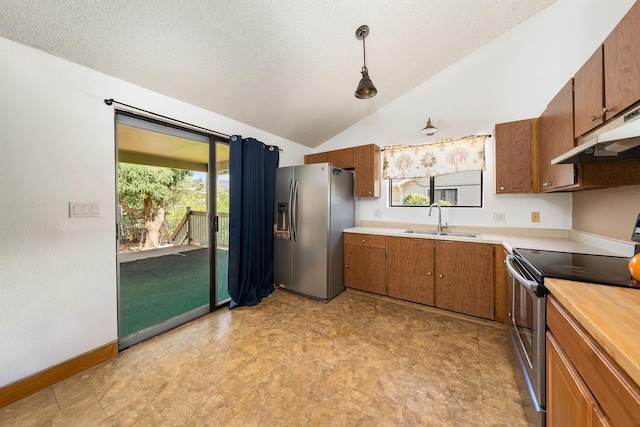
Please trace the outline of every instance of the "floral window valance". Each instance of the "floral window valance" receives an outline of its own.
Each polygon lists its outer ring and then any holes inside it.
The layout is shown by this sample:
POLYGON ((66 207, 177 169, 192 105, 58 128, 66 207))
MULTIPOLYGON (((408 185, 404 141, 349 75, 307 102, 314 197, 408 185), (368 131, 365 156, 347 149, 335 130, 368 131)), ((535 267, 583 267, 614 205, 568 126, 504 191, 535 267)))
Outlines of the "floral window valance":
POLYGON ((417 178, 444 175, 459 172, 485 169, 485 136, 473 136, 457 139, 451 139, 436 141, 432 143, 414 146, 406 145, 384 146, 384 157, 383 178, 390 179, 417 178))

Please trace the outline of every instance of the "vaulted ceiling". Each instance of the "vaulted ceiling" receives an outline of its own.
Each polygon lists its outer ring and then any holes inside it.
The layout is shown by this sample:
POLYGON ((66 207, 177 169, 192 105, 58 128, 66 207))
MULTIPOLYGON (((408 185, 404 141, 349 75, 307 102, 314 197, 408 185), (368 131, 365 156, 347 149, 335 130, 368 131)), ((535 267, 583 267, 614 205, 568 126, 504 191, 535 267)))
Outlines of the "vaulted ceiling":
POLYGON ((220 114, 310 147, 316 147, 549 5, 556 0, 349 0, 302 1, 298 0, 181 0, 78 0, 56 1, 28 0, 0 0, 0 36, 32 47, 157 92, 220 114), (367 68, 379 94, 370 99, 360 100, 354 97, 363 63, 363 46, 354 33, 362 23, 371 27, 366 42, 367 68))

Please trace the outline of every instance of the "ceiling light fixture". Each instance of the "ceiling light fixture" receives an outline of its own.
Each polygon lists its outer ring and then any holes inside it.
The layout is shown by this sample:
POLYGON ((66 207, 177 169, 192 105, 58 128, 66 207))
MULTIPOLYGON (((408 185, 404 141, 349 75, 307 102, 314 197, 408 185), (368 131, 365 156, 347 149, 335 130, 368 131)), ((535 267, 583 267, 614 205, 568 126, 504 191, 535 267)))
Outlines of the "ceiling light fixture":
POLYGON ((364 64, 362 68, 362 78, 359 83, 355 93, 356 98, 361 99, 367 99, 372 97, 377 94, 377 90, 370 79, 368 74, 368 70, 366 66, 366 58, 365 39, 369 33, 369 27, 366 25, 361 25, 356 31, 356 37, 363 40, 363 48, 364 64))
POLYGON ((432 125, 430 118, 429 118, 426 125, 421 131, 424 134, 430 136, 436 133, 438 129, 432 125))

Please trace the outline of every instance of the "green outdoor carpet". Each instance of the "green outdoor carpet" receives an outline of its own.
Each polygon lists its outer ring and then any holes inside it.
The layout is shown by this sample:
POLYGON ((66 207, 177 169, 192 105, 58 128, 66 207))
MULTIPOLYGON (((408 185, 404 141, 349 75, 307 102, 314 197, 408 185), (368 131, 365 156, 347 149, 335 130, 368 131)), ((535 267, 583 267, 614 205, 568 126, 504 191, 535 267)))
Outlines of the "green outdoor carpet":
MULTIPOLYGON (((120 263, 120 337, 122 338, 205 305, 209 303, 209 268, 208 249, 204 248, 180 253, 120 263)), ((218 293, 220 302, 228 299, 227 276, 228 251, 218 251, 218 293)))

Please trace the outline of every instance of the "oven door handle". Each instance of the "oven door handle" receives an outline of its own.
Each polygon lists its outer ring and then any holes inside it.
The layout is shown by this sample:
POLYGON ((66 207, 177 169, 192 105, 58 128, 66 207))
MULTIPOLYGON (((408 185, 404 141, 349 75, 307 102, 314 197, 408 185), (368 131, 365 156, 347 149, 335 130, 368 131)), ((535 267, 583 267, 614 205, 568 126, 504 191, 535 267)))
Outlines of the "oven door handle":
POLYGON ((506 266, 509 272, 513 275, 515 279, 519 282, 526 288, 537 295, 540 291, 540 285, 535 281, 526 279, 521 273, 517 271, 513 265, 515 258, 512 254, 508 254, 506 258, 506 266))

